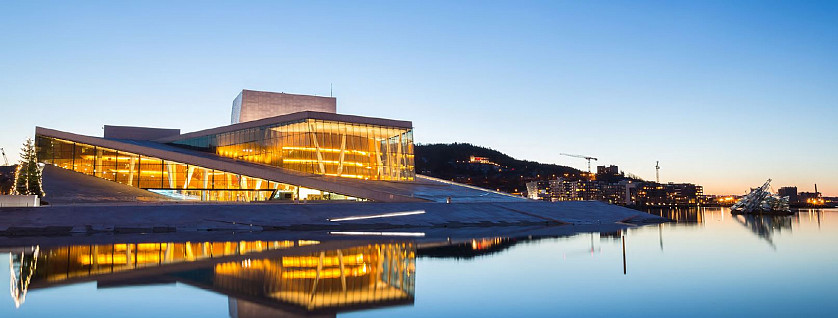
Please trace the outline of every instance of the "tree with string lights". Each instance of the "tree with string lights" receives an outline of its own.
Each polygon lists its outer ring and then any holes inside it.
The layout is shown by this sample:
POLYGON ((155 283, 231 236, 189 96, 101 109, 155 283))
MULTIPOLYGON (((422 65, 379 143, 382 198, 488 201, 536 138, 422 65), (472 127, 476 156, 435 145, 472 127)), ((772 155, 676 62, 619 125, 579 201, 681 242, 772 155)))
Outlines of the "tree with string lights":
POLYGON ((32 138, 27 140, 21 149, 20 160, 16 173, 15 186, 16 195, 36 195, 42 198, 45 194, 42 188, 42 178, 41 169, 37 163, 37 156, 32 138))

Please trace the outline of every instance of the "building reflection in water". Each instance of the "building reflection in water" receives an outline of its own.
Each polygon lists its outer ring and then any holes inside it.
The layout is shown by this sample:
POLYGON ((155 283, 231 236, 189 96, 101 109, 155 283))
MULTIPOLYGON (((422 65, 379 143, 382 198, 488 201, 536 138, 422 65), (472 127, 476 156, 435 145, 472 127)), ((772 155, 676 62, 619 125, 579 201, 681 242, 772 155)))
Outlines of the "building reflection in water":
MULTIPOLYGON (((730 215, 730 210, 726 208, 678 208, 676 209, 659 209, 647 210, 649 213, 669 218, 675 221, 677 225, 685 225, 689 226, 702 225, 708 220, 723 220, 727 217, 731 218, 748 229, 759 237, 765 240, 770 245, 774 248, 773 235, 784 230, 791 230, 793 221, 800 223, 801 217, 817 218, 819 226, 822 214, 815 211, 802 210, 797 212, 794 217, 790 216, 756 215, 730 215)), ((662 230, 663 224, 660 224, 660 240, 661 250, 663 246, 662 230)))
POLYGON ((790 216, 753 215, 736 215, 735 220, 752 231, 756 235, 765 240, 774 248, 776 248, 773 242, 773 234, 784 229, 788 230, 792 230, 792 217, 790 216))
POLYGON ((424 243, 417 253, 423 257, 440 258, 470 259, 475 257, 489 255, 497 253, 513 246, 519 242, 518 239, 502 237, 488 238, 473 239, 469 241, 454 243, 445 242, 435 243, 424 243))
POLYGON ((795 212, 795 217, 796 223, 801 223, 801 219, 807 220, 809 222, 816 221, 819 230, 823 221, 827 214, 825 214, 823 209, 800 209, 797 214, 795 212))
POLYGON ((300 316, 320 315, 334 316, 338 311, 403 304, 412 304, 415 291, 415 244, 408 242, 361 244, 345 243, 325 244, 315 241, 239 241, 241 242, 155 243, 97 245, 80 245, 51 248, 32 248, 10 256, 12 295, 18 305, 24 302, 27 291, 84 282, 96 281, 99 287, 159 283, 184 283, 228 295, 231 317, 255 317, 267 315, 300 316))
POLYGON ((647 209, 646 212, 655 215, 668 218, 674 221, 678 224, 703 224, 705 220, 705 213, 708 212, 701 208, 673 208, 661 209, 658 208, 654 209, 647 209))
POLYGON ((33 275, 35 271, 37 263, 35 261, 40 253, 40 249, 36 246, 24 251, 10 253, 10 262, 9 266, 10 270, 10 292, 16 307, 18 309, 24 301, 33 275))

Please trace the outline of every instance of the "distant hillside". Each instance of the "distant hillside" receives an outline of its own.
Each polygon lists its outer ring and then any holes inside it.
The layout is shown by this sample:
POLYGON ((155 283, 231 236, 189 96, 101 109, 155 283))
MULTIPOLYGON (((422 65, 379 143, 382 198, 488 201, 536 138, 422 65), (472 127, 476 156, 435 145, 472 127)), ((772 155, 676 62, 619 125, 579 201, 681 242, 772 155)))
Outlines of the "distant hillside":
POLYGON ((466 143, 455 143, 451 144, 415 144, 415 163, 417 173, 491 189, 498 189, 507 193, 525 192, 527 182, 535 180, 547 180, 566 175, 571 178, 578 178, 580 171, 570 167, 515 159, 507 155, 495 150, 466 143), (486 158, 490 163, 469 162, 471 156, 482 157, 486 158))

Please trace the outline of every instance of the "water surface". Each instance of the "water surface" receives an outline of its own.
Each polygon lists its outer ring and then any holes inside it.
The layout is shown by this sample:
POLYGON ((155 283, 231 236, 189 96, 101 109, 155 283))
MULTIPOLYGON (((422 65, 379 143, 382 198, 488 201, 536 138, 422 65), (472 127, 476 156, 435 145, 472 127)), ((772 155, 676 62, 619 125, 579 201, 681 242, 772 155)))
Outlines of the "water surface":
POLYGON ((504 316, 692 316, 828 316, 838 312, 833 293, 838 281, 838 209, 803 210, 791 217, 736 217, 723 208, 655 211, 678 222, 605 233, 583 233, 567 237, 476 238, 450 244, 433 240, 357 241, 310 241, 180 242, 141 244, 115 244, 27 247, 0 255, 0 263, 10 275, 0 275, 0 283, 10 287, 8 296, 0 298, 0 317, 157 317, 198 316, 202 317, 331 316, 359 317, 504 316))

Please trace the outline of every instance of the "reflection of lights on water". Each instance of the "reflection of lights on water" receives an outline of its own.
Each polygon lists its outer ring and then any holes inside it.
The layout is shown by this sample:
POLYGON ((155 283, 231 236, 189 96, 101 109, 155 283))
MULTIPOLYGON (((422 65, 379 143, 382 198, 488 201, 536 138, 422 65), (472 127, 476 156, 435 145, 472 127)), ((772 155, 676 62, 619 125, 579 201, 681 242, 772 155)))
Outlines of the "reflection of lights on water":
POLYGON ((343 232, 329 232, 329 234, 334 235, 361 235, 382 236, 403 236, 422 237, 426 236, 424 232, 359 232, 345 231, 343 232))
POLYGON ((473 250, 484 250, 489 248, 495 245, 499 244, 503 242, 503 238, 495 238, 491 239, 482 239, 480 240, 472 239, 471 245, 473 250))
POLYGON ((426 212, 423 210, 419 210, 415 211, 399 212, 380 214, 376 215, 356 216, 345 217, 343 218, 328 219, 328 221, 334 222, 341 221, 358 220, 365 219, 378 218, 389 217, 402 216, 422 214, 426 212))
POLYGON ((39 246, 35 246, 33 249, 33 259, 35 260, 30 265, 28 269, 28 273, 23 273, 26 269, 22 267, 25 254, 25 252, 21 252, 21 265, 17 270, 19 277, 16 274, 12 253, 9 253, 10 284, 10 292, 15 304, 15 308, 19 308, 22 303, 25 302, 25 299, 31 279, 35 271, 40 250, 39 246))

